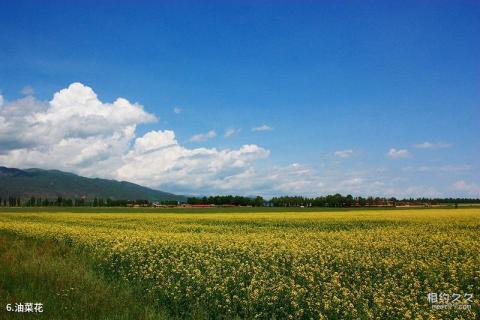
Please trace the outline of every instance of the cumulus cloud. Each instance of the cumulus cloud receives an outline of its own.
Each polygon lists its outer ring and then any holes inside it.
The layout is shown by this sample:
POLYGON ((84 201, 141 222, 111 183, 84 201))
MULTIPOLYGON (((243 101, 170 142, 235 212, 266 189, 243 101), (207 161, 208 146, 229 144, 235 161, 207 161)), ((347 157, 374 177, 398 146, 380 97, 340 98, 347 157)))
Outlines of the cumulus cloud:
POLYGON ((30 96, 4 104, 0 109, 0 162, 5 165, 21 167, 35 167, 52 168, 75 171, 81 174, 91 175, 112 176, 112 167, 118 166, 121 160, 119 156, 128 150, 130 142, 135 136, 136 126, 142 123, 151 122, 157 120, 155 116, 143 110, 141 105, 119 98, 112 103, 102 103, 92 89, 80 83, 73 83, 67 88, 55 93, 52 100, 48 102, 39 101, 30 96))
POLYGON ((194 142, 200 142, 205 141, 209 139, 211 139, 217 136, 217 134, 215 130, 211 130, 206 133, 202 133, 193 135, 189 140, 189 141, 194 142))
POLYGON ((233 128, 229 128, 227 129, 226 129, 224 134, 224 138, 229 138, 237 134, 242 130, 240 129, 233 128))
POLYGON ((34 89, 30 86, 26 86, 21 89, 20 93, 24 95, 29 96, 34 94, 34 89))
POLYGON ((148 185, 164 185, 174 189, 189 190, 197 190, 201 188, 210 189, 225 189, 229 184, 229 180, 246 174, 252 170, 252 161, 268 157, 270 152, 256 145, 245 145, 236 150, 227 149, 221 150, 205 148, 188 149, 180 145, 175 138, 173 131, 166 130, 164 131, 156 131, 148 133, 142 137, 136 139, 133 148, 123 157, 123 164, 117 171, 119 178, 148 185))
POLYGON ((406 149, 398 149, 392 148, 388 151, 387 156, 392 159, 407 158, 411 157, 411 153, 406 149))
MULTIPOLYGON (((435 194, 435 190, 426 186, 412 187, 403 175, 399 178, 379 169, 362 172, 326 166, 319 170, 301 163, 292 163, 281 166, 272 165, 266 160, 270 155, 270 151, 255 144, 246 144, 240 147, 231 149, 203 148, 189 148, 179 143, 173 130, 153 130, 137 136, 138 126, 156 120, 155 115, 145 111, 142 105, 120 98, 112 102, 101 101, 92 89, 80 83, 75 83, 54 94, 50 101, 40 101, 29 95, 15 101, 4 101, 0 94, 0 165, 23 168, 36 167, 48 169, 58 169, 88 176, 130 181, 162 190, 187 194, 209 194, 228 193, 250 195, 260 194, 267 197, 282 194, 300 194, 312 196, 339 192, 345 194, 391 196, 435 194), (263 165, 256 164, 263 160, 263 165)), ((478 186, 464 181, 456 184, 456 189, 475 191, 478 186)), ((216 137, 216 132, 212 130, 193 140, 216 137)), ((409 154, 407 150, 391 149, 391 154, 409 154)), ((337 156, 349 155, 351 150, 340 150, 337 156)), ((444 170, 456 170, 459 168, 445 167, 444 170)), ((231 136, 231 131, 227 130, 224 136, 231 136)))
POLYGON ((341 158, 348 158, 352 156, 353 154, 353 150, 349 149, 347 150, 341 150, 334 152, 334 155, 341 158))
POLYGON ((262 125, 257 127, 252 128, 253 133, 254 132, 265 131, 272 131, 273 129, 273 128, 265 124, 262 125))
MULTIPOLYGON (((137 125, 157 120, 154 115, 145 111, 141 105, 119 97, 112 103, 102 102, 91 88, 79 83, 74 83, 54 94, 52 100, 47 102, 39 101, 30 96, 4 104, 0 99, 0 165, 23 168, 34 167, 64 170, 88 176, 126 180, 162 189, 183 192, 187 190, 193 191, 238 189, 237 183, 243 183, 254 173, 253 162, 268 157, 270 151, 253 144, 246 144, 237 149, 195 148, 187 148, 179 144, 173 130, 150 131, 141 136, 136 136, 137 125)), ((194 142, 216 136, 215 130, 193 138, 194 142)))
POLYGON ((419 144, 415 144, 414 146, 415 148, 424 149, 433 149, 448 148, 452 147, 452 144, 448 143, 439 142, 435 143, 429 142, 427 141, 419 144))
POLYGON ((179 114, 181 113, 182 109, 179 107, 174 107, 173 110, 174 113, 179 114))

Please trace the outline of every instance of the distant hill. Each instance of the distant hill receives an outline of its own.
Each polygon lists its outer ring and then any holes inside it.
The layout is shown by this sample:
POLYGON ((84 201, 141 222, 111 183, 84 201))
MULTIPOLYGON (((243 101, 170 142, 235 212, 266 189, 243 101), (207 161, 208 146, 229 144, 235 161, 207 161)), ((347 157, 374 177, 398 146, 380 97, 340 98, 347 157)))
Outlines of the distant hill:
POLYGON ((56 170, 30 169, 24 169, 8 168, 0 166, 0 197, 15 196, 25 198, 34 196, 35 197, 54 199, 60 196, 67 198, 77 198, 86 197, 87 199, 100 198, 110 198, 114 200, 146 200, 153 201, 172 200, 185 201, 186 197, 152 189, 129 182, 95 178, 88 178, 69 173, 56 170))

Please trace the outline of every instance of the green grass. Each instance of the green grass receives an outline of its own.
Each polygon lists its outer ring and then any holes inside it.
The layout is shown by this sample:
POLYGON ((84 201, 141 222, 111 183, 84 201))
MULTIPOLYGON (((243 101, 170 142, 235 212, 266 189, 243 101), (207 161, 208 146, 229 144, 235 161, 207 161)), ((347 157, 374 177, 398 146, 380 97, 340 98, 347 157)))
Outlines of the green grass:
POLYGON ((56 319, 163 319, 168 317, 165 312, 153 308, 144 294, 140 295, 135 288, 122 286, 117 282, 108 281, 95 271, 95 261, 88 255, 63 243, 51 240, 38 240, 30 238, 25 238, 5 232, 0 232, 0 319, 23 319, 27 318, 56 319), (6 312, 6 304, 25 303, 27 302, 39 302, 44 304, 44 312, 33 314, 6 312))

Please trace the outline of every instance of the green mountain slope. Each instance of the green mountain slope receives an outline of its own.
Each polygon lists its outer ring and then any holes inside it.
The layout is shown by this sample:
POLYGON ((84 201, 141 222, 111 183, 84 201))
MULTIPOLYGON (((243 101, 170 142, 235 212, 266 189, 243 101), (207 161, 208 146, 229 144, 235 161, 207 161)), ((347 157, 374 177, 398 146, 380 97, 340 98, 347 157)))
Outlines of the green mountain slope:
POLYGON ((138 200, 140 199, 152 201, 171 200, 185 200, 184 196, 177 195, 152 189, 128 182, 94 178, 88 178, 69 173, 56 170, 30 169, 20 170, 20 169, 0 167, 0 197, 17 196, 25 198, 31 196, 54 199, 59 196, 70 198, 76 198, 85 197, 90 200, 95 197, 104 198, 110 198, 116 200, 138 200))

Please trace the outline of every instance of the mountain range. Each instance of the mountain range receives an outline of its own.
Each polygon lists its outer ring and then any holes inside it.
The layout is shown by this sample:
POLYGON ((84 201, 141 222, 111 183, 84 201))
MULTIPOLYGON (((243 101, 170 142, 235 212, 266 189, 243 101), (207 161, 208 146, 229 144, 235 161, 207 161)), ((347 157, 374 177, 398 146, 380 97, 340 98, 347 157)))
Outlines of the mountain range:
POLYGON ((185 201, 186 197, 141 186, 130 182, 96 178, 89 178, 70 173, 57 170, 45 170, 36 168, 26 169, 9 168, 0 166, 0 197, 5 198, 11 196, 26 198, 34 196, 44 198, 55 199, 60 196, 67 198, 83 198, 87 199, 100 198, 109 198, 113 200, 141 200, 157 201, 170 200, 185 201))

